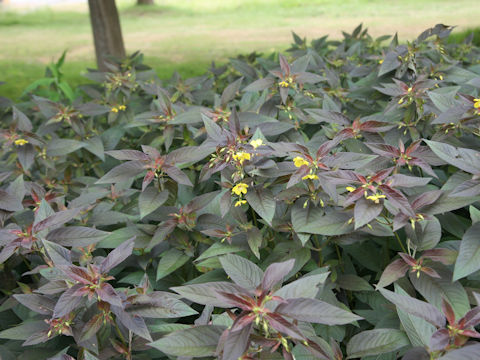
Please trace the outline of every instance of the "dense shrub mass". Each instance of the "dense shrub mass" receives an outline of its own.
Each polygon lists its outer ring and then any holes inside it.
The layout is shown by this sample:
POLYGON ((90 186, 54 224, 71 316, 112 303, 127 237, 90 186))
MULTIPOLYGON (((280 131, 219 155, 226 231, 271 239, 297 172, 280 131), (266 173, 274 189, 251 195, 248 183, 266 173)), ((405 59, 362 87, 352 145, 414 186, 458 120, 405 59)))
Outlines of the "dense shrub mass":
POLYGON ((322 38, 308 43, 294 34, 295 44, 283 55, 240 57, 197 78, 184 80, 177 75, 164 85, 138 54, 112 64, 109 72, 88 71, 87 77, 98 83, 72 90, 64 81, 41 82, 27 102, 16 104, 1 98, 0 247, 1 280, 0 331, 0 359, 223 359, 383 359, 425 360, 479 359, 480 346, 475 326, 480 323, 480 49, 467 43, 446 45, 450 28, 439 24, 405 45, 387 36, 373 39, 360 27, 339 42, 322 38))

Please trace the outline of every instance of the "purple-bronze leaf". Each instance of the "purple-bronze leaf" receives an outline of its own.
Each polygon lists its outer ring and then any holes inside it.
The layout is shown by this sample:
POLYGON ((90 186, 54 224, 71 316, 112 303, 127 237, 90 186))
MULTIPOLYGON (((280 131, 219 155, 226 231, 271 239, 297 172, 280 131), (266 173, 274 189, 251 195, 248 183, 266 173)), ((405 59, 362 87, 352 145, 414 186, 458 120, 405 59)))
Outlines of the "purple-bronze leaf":
POLYGON ((109 303, 109 304, 114 306, 123 307, 123 303, 121 298, 117 293, 113 287, 108 283, 102 283, 99 287, 95 289, 95 291, 99 298, 103 301, 109 303))
POLYGON ((52 315, 55 305, 55 301, 50 298, 49 297, 35 294, 17 294, 12 296, 20 303, 30 309, 40 314, 47 315, 52 315))
POLYGON ((246 292, 246 290, 235 284, 228 282, 214 282, 210 283, 188 285, 170 288, 171 289, 190 301, 205 305, 212 305, 217 307, 228 308, 234 307, 230 301, 226 301, 223 297, 218 294, 223 293, 239 294, 246 292))
POLYGON ((129 330, 135 334, 147 340, 152 341, 151 336, 145 322, 143 318, 137 315, 128 313, 121 309, 116 306, 112 306, 112 310, 115 314, 117 319, 129 330))
POLYGON ((410 267, 403 259, 396 259, 386 267, 382 274, 378 283, 376 286, 378 288, 383 288, 391 284, 397 280, 403 277, 410 267))
POLYGON ((446 347, 449 343, 450 340, 449 333, 448 329, 440 329, 435 332, 432 336, 430 340, 430 349, 433 351, 440 351, 446 348, 446 347))
POLYGON ((131 255, 133 250, 135 237, 134 237, 124 242, 119 246, 109 253, 107 257, 101 262, 100 269, 101 273, 106 273, 116 266, 121 263, 131 255))
POLYGON ((446 320, 445 316, 435 307, 427 303, 411 297, 410 296, 397 294, 391 291, 381 288, 380 287, 379 291, 385 298, 393 303, 402 310, 408 313, 419 317, 434 325, 438 328, 444 327, 446 320))
POLYGON ((295 263, 295 259, 290 259, 280 263, 274 263, 268 266, 265 271, 263 279, 261 284, 261 288, 266 291, 271 290, 274 286, 283 281, 285 276, 292 270, 295 263))
POLYGON ((465 316, 458 322, 465 328, 474 327, 480 324, 480 306, 477 306, 466 313, 465 316))
POLYGON ((67 315, 72 311, 79 307, 84 302, 85 298, 80 296, 75 296, 75 293, 82 288, 83 288, 83 284, 76 284, 64 292, 57 301, 54 310, 53 316, 57 318, 67 315))
POLYGON ((253 323, 250 323, 250 325, 244 327, 240 330, 236 331, 226 330, 228 331, 223 347, 223 353, 222 360, 237 360, 242 356, 249 346, 250 338, 250 334, 253 328, 253 323))
POLYGON ((276 313, 284 315, 296 320, 323 324, 328 325, 342 325, 363 319, 363 318, 343 309, 322 301, 316 299, 304 298, 298 298, 294 299, 290 299, 278 306, 275 311, 276 313))

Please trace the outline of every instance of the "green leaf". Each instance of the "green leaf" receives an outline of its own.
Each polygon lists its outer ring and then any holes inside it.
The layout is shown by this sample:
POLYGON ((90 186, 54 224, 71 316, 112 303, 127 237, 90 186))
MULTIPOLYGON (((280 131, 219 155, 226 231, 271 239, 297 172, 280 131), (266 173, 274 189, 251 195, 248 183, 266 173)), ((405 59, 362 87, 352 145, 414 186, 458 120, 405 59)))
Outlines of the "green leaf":
POLYGON ((166 190, 160 192, 156 187, 150 186, 141 193, 138 200, 140 213, 140 218, 143 218, 151 213, 161 206, 168 198, 169 192, 166 190))
POLYGON ((58 87, 61 89, 64 94, 69 100, 73 102, 75 99, 75 94, 74 92, 68 83, 64 82, 60 82, 59 84, 58 82, 58 87))
POLYGON ((7 192, 3 190, 0 190, 0 209, 13 212, 16 211, 20 211, 24 209, 20 199, 16 196, 14 196, 7 192))
POLYGON ((433 141, 429 140, 424 140, 427 144, 438 157, 450 164, 458 168, 474 175, 480 173, 480 152, 472 149, 462 148, 457 147, 450 145, 446 143, 433 141))
POLYGON ((217 242, 212 245, 199 256, 199 257, 193 262, 198 263, 209 258, 218 256, 242 251, 244 249, 238 246, 225 243, 217 242))
MULTIPOLYGON (((430 343, 430 339, 432 334, 436 331, 436 327, 423 319, 417 316, 407 313, 397 306, 397 313, 402 325, 408 336, 413 346, 429 347, 430 343)), ((395 284, 395 292, 401 295, 408 295, 401 287, 395 284)))
POLYGON ((257 265, 243 257, 233 254, 229 254, 224 256, 220 257, 220 261, 224 270, 231 279, 237 284, 247 289, 254 289, 261 283, 263 276, 263 272, 257 265))
POLYGON ((448 86, 444 87, 431 91, 426 92, 436 107, 442 112, 444 112, 453 107, 457 104, 455 97, 457 93, 461 87, 459 86, 448 86))
POLYGON ((442 229, 439 221, 436 217, 432 217, 432 219, 420 221, 416 223, 415 230, 409 225, 405 226, 405 230, 409 239, 417 246, 417 250, 420 251, 431 249, 435 247, 439 242, 441 238, 442 233, 442 229))
POLYGON ((172 248, 163 254, 160 260, 157 268, 157 272, 156 279, 157 281, 166 276, 170 274, 185 264, 190 258, 190 257, 186 255, 182 252, 176 249, 172 248))
POLYGON ((405 346, 411 345, 408 338, 403 331, 395 329, 376 329, 364 331, 352 337, 347 345, 347 349, 348 359, 384 354, 393 351, 397 350, 405 346))
POLYGON ((7 189, 7 193, 11 194, 17 198, 20 202, 24 199, 26 192, 25 183, 23 177, 23 175, 19 175, 14 181, 10 183, 7 189))
POLYGON ((338 211, 332 211, 325 213, 325 209, 310 207, 304 208, 295 204, 295 206, 292 210, 292 219, 293 229, 297 232, 332 236, 345 234, 353 231, 354 225, 348 223, 351 215, 338 211))
POLYGON ((249 189, 245 197, 251 207, 271 226, 275 211, 276 203, 272 192, 268 189, 263 188, 261 185, 256 187, 249 189))
POLYGON ((254 227, 250 228, 252 229, 248 229, 246 233, 247 237, 247 241, 251 251, 259 260, 260 258, 260 254, 259 250, 262 243, 263 239, 262 233, 260 232, 258 228, 254 227))
POLYGON ((459 318, 463 316, 470 308, 469 300, 467 293, 460 282, 452 282, 452 274, 448 268, 438 263, 431 266, 442 278, 433 278, 423 273, 418 277, 414 274, 410 272, 410 280, 418 292, 431 304, 441 309, 442 298, 451 304, 455 312, 456 317, 459 318))
POLYGON ((388 53, 387 54, 383 60, 378 75, 379 77, 392 71, 396 69, 401 66, 402 63, 399 61, 397 52, 392 51, 388 53))
POLYGON ((151 346, 169 355, 187 357, 199 357, 214 356, 221 335, 224 329, 223 327, 211 325, 204 325, 177 331, 149 344, 151 346))
POLYGON ((386 289, 380 288, 379 291, 383 296, 402 310, 412 315, 417 316, 427 321, 437 327, 440 328, 444 326, 446 321, 445 317, 441 311, 434 306, 430 304, 420 300, 413 298, 408 295, 403 295, 395 293, 386 289))
POLYGON ((103 143, 101 139, 101 137, 97 136, 88 139, 84 141, 86 144, 85 149, 95 155, 103 161, 105 160, 104 148, 103 143))
POLYGON ((480 210, 474 207, 475 206, 470 206, 469 210, 471 219, 472 220, 472 224, 478 222, 480 222, 480 210))
POLYGON ((459 252, 454 269, 453 282, 480 270, 480 221, 471 226, 465 233, 460 244, 459 252))
POLYGON ((0 332, 0 339, 19 340, 26 340, 32 335, 39 332, 44 331, 50 327, 42 320, 37 321, 28 321, 24 322, 17 326, 4 330, 0 332))
POLYGON ((315 298, 320 289, 319 290, 319 285, 324 284, 327 278, 330 273, 326 272, 322 274, 311 275, 307 275, 284 286, 275 292, 274 295, 280 297, 284 299, 303 298, 315 298))
POLYGON ((48 144, 46 152, 47 156, 61 156, 66 155, 75 151, 88 145, 87 143, 75 140, 69 139, 52 139, 48 144))
POLYGON ((474 203, 480 200, 480 196, 460 197, 452 196, 448 193, 443 193, 434 204, 427 206, 422 209, 422 213, 430 215, 434 215, 448 212, 459 209, 474 203))
POLYGON ((343 274, 339 275, 336 282, 340 288, 352 291, 373 291, 373 287, 364 279, 356 275, 352 274, 343 274))
POLYGON ((130 180, 135 177, 141 173, 145 170, 144 164, 140 161, 128 161, 124 163, 117 166, 112 169, 106 174, 96 182, 97 184, 108 183, 115 183, 130 180))

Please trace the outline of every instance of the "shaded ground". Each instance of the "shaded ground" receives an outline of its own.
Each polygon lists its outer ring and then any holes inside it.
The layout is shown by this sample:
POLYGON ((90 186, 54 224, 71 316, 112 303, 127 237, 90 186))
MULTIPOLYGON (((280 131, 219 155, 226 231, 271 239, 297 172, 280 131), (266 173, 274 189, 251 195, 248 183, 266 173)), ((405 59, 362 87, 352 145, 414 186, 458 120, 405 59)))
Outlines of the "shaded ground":
MULTIPOLYGON (((341 36, 341 30, 350 31, 361 22, 369 28, 372 35, 392 34, 398 31, 400 39, 410 39, 428 27, 438 23, 457 25, 459 30, 474 27, 479 24, 477 10, 478 0, 346 0, 342 1, 334 0, 155 0, 160 5, 153 7, 134 7, 134 0, 120 0, 121 19, 127 50, 131 52, 139 49, 147 55, 147 62, 157 69, 161 77, 169 77, 174 69, 178 68, 184 75, 194 75, 202 72, 211 60, 223 61, 230 56, 255 51, 266 52, 285 49, 291 41, 291 30, 310 39, 328 34, 337 38, 341 36)), ((14 12, 0 12, 0 66, 3 70, 0 79, 9 83, 0 87, 0 95, 18 96, 20 90, 42 74, 46 64, 68 49, 65 71, 74 83, 81 82, 80 71, 94 64, 92 39, 86 4, 73 4, 28 13, 14 12)))

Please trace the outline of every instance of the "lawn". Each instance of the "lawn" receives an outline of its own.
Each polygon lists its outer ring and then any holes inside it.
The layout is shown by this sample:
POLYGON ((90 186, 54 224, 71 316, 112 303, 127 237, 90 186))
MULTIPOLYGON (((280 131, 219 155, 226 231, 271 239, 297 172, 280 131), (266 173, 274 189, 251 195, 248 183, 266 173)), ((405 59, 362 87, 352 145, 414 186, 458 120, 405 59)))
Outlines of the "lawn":
MULTIPOLYGON (((213 59, 219 63, 234 55, 253 51, 266 52, 285 49, 291 41, 291 30, 310 39, 328 34, 334 38, 339 38, 342 30, 350 31, 362 21, 374 36, 398 32, 401 40, 411 39, 426 28, 440 22, 458 26, 457 32, 480 25, 476 11, 478 0, 342 0, 157 0, 157 7, 133 7, 135 0, 120 0, 119 4, 124 38, 128 52, 139 50, 145 53, 147 63, 154 67, 162 78, 168 78, 176 68, 184 77, 202 73, 213 59)), ((69 49, 64 69, 67 79, 74 85, 84 81, 81 74, 84 69, 95 65, 90 25, 86 5, 51 9, 45 9, 27 13, 7 11, 0 12, 0 66, 2 70, 0 80, 7 82, 0 87, 0 95, 17 98, 25 87, 35 79, 42 76, 46 64, 59 57, 64 50, 69 49)))

